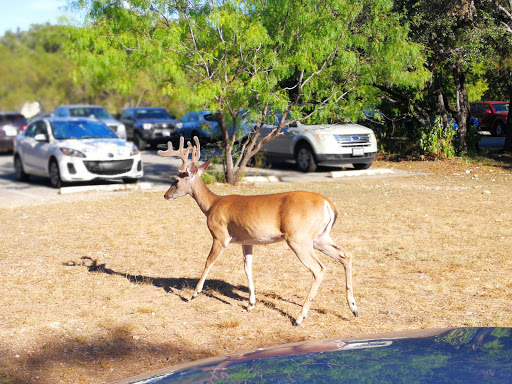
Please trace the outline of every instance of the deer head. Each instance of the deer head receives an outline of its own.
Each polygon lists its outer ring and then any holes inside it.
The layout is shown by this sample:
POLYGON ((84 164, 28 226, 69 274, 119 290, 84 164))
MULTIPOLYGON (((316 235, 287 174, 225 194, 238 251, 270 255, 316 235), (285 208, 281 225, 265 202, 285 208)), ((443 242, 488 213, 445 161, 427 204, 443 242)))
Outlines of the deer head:
POLYGON ((188 194, 193 195, 194 186, 198 183, 202 183, 200 177, 202 173, 206 170, 210 162, 208 161, 204 163, 199 167, 196 166, 196 162, 198 162, 200 157, 200 144, 197 136, 194 136, 195 146, 194 148, 189 140, 186 150, 184 147, 184 137, 180 137, 180 144, 178 150, 174 150, 171 141, 168 142, 168 149, 164 151, 160 150, 158 152, 159 155, 165 157, 179 157, 183 163, 172 185, 166 193, 165 192, 164 198, 168 200, 172 200, 188 194), (192 153, 192 160, 191 164, 187 166, 189 153, 192 153))

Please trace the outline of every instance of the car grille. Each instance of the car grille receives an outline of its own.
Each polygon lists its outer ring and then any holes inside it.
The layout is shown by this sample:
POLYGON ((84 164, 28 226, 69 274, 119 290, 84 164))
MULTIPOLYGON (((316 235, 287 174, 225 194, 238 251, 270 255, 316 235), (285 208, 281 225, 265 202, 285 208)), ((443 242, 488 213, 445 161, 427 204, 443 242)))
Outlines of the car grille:
POLYGON ((334 135, 337 142, 343 147, 349 148, 352 147, 365 147, 370 146, 370 134, 352 134, 350 135, 334 135))
POLYGON ((132 168, 133 164, 133 159, 128 159, 126 160, 100 161, 84 161, 84 164, 87 170, 91 173, 99 175, 116 175, 125 173, 129 172, 132 168))

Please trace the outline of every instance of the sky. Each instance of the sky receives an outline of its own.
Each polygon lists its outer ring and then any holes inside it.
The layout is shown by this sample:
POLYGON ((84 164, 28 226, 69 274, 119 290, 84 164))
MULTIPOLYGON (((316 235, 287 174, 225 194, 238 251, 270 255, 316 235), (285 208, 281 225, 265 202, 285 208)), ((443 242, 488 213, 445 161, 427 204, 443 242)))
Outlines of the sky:
POLYGON ((44 24, 48 22, 51 24, 59 24, 59 17, 65 16, 74 24, 78 23, 79 17, 70 13, 66 8, 69 0, 0 0, 0 36, 4 35, 6 31, 16 32, 18 28, 23 31, 29 30, 31 24, 44 24))

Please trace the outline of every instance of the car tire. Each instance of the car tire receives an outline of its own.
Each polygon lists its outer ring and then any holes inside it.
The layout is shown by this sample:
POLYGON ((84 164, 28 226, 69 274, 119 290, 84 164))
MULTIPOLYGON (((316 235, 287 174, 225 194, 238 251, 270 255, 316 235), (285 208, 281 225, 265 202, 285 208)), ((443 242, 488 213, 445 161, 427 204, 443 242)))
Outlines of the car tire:
POLYGON ((57 161, 53 159, 50 163, 49 166, 49 170, 50 182, 53 188, 61 188, 63 184, 60 176, 60 172, 59 167, 57 161))
POLYGON ((317 167, 316 159, 310 146, 303 144, 298 149, 296 152, 295 158, 298 169, 303 172, 312 172, 316 171, 317 167))
POLYGON ((141 151, 145 150, 147 142, 146 144, 146 142, 141 136, 138 132, 134 136, 134 143, 140 151, 141 151))
POLYGON ((493 130, 493 134, 496 136, 504 136, 505 134, 505 125, 501 121, 496 123, 493 130))
POLYGON ((138 183, 139 179, 137 178, 124 178, 123 181, 125 184, 134 184, 138 183))
POLYGON ((359 170, 363 170, 371 168, 372 162, 369 163, 356 163, 352 164, 354 168, 354 169, 359 170))
POLYGON ((14 163, 16 180, 19 181, 27 181, 29 178, 29 176, 24 170, 21 158, 17 155, 14 159, 14 163))

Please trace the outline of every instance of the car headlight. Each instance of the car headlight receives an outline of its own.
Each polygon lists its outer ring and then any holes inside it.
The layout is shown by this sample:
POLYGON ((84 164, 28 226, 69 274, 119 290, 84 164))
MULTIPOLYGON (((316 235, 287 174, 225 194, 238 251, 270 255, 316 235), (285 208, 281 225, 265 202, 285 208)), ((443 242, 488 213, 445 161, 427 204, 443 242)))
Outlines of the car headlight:
POLYGON ((377 140, 376 137, 373 131, 370 135, 370 142, 375 142, 376 144, 377 140))
POLYGON ((130 152, 130 156, 133 156, 138 154, 139 152, 139 150, 136 145, 133 145, 131 150, 130 152))
POLYGON ((183 126, 184 125, 180 122, 181 123, 177 123, 175 124, 176 128, 177 129, 181 129, 183 126))
POLYGON ((86 155, 80 151, 71 148, 63 147, 61 148, 59 148, 62 153, 67 156, 73 157, 84 158, 86 157, 86 155))
POLYGON ((152 128, 153 126, 153 124, 149 123, 145 123, 143 124, 142 125, 142 126, 144 130, 148 130, 152 128))
POLYGON ((314 136, 320 141, 327 142, 336 142, 336 140, 334 136, 332 135, 318 134, 314 136))

